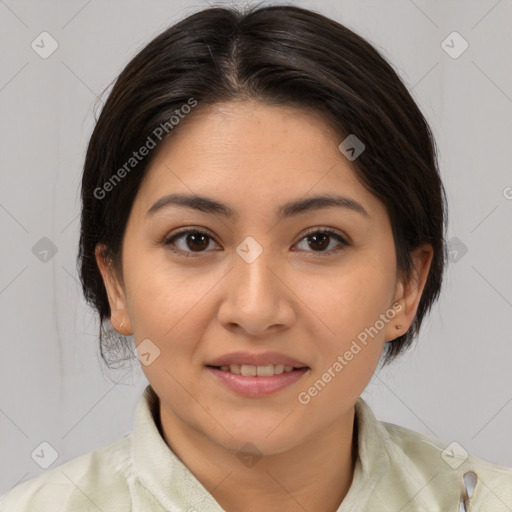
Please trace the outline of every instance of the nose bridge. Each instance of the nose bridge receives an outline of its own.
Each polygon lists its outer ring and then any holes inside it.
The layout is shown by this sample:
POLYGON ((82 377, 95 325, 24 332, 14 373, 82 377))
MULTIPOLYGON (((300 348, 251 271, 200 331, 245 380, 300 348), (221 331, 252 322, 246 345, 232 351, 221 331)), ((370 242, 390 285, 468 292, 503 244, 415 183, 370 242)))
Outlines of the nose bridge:
POLYGON ((281 267, 277 262, 277 256, 267 247, 257 241, 255 237, 247 236, 237 247, 234 262, 230 276, 224 305, 221 309, 221 320, 226 323, 239 325, 249 332, 254 333, 261 332, 269 326, 277 324, 283 324, 290 320, 289 315, 291 308, 286 305, 286 294, 284 286, 276 275, 281 267))
POLYGON ((275 267, 275 258, 271 251, 269 244, 264 241, 265 246, 252 236, 248 236, 236 247, 237 258, 235 258, 235 282, 240 283, 236 290, 253 297, 256 301, 262 293, 273 295, 277 294, 273 282, 276 278, 274 274, 271 270, 273 263, 275 267))

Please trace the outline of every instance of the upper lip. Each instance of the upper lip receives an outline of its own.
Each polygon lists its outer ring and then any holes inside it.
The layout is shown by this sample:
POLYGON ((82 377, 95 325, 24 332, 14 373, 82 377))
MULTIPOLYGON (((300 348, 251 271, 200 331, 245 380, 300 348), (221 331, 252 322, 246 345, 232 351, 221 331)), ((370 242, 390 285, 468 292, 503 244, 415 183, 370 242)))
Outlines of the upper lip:
POLYGON ((219 366, 236 364, 241 365, 245 365, 262 366, 271 364, 276 365, 280 364, 297 368, 307 367, 307 365, 281 353, 272 351, 261 353, 240 352, 228 353, 208 362, 206 366, 219 366))

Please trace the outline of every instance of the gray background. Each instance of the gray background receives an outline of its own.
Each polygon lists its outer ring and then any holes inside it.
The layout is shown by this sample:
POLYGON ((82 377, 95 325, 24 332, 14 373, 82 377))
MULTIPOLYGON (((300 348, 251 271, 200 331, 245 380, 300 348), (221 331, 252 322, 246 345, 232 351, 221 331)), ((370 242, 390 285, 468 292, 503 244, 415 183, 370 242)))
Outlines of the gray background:
MULTIPOLYGON (((111 442, 131 431, 135 407, 146 381, 138 364, 110 373, 102 367, 97 346, 97 321, 81 296, 75 265, 79 223, 78 189, 85 148, 93 126, 95 100, 142 46, 167 26, 208 4, 202 1, 44 1, 0 0, 1 74, 0 222, 1 236, 0 289, 0 318, 2 333, 0 365, 0 495, 13 486, 44 471, 30 456, 46 440, 59 454, 52 467, 111 442), (46 30, 60 45, 53 54, 44 60, 30 46, 46 30), (45 256, 36 244, 46 236, 58 250, 45 256)), ((390 367, 377 372, 363 395, 379 418, 460 445, 475 455, 501 465, 512 466, 512 336, 512 229, 512 144, 511 1, 422 1, 418 0, 360 1, 325 0, 321 2, 299 1, 291 3, 315 9, 349 26, 377 46, 398 70, 431 124, 439 147, 441 168, 450 206, 451 261, 442 298, 429 318, 414 349, 390 367), (458 58, 451 58, 441 43, 455 30, 470 44, 458 58)), ((461 40, 448 41, 452 52, 461 50, 461 40)))

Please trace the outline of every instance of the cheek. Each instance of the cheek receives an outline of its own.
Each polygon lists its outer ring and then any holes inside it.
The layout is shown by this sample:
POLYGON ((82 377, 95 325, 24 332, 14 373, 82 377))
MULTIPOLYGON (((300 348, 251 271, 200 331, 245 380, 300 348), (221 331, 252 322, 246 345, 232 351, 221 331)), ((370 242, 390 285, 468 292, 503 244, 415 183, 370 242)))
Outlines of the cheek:
MULTIPOLYGON (((147 249, 142 242, 126 244, 124 267, 128 296, 128 306, 136 343, 148 338, 162 347, 173 339, 173 352, 192 346, 198 334, 206 330, 214 312, 211 306, 211 297, 219 297, 215 291, 226 285, 222 283, 226 268, 220 265, 215 271, 211 266, 177 264, 164 250, 147 249)), ((381 250, 375 250, 375 246, 355 252, 327 270, 285 272, 285 281, 293 283, 293 290, 299 299, 296 307, 302 310, 297 320, 302 324, 307 323, 318 343, 324 345, 322 350, 329 357, 342 353, 361 332, 374 325, 380 314, 387 310, 395 281, 394 258, 383 249, 385 244, 381 244, 381 250)))
POLYGON ((141 252, 132 254, 131 258, 126 258, 125 269, 127 285, 128 305, 134 336, 137 342, 147 338, 154 339, 156 343, 162 346, 172 338, 174 348, 179 349, 180 344, 186 346, 186 341, 201 327, 202 321, 201 310, 204 306, 206 296, 219 278, 207 272, 200 272, 196 269, 177 268, 164 253, 141 252))
POLYGON ((321 287, 311 283, 306 301, 324 325, 322 329, 324 339, 332 339, 331 345, 338 347, 340 343, 345 344, 356 337, 361 331, 374 325, 381 315, 388 310, 394 292, 395 278, 394 266, 380 259, 372 257, 362 258, 353 261, 332 271, 321 287))
POLYGON ((324 420, 328 417, 333 420, 351 403, 355 402, 367 386, 379 361, 385 341, 385 323, 381 319, 389 309, 394 285, 393 269, 374 261, 372 265, 363 264, 351 266, 350 271, 338 273, 326 282, 331 293, 323 293, 317 288, 310 288, 310 309, 316 313, 316 322, 318 334, 314 335, 316 347, 319 354, 318 364, 310 378, 303 388, 300 403, 322 412, 324 420))

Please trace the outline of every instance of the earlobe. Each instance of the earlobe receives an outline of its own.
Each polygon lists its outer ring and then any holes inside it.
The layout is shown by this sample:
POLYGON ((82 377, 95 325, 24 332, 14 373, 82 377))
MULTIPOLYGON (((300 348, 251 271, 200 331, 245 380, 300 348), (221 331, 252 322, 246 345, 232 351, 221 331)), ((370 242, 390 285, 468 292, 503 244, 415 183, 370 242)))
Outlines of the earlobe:
POLYGON ((123 335, 131 335, 132 331, 130 319, 127 308, 126 296, 125 291, 113 266, 107 255, 105 248, 102 244, 97 244, 95 251, 95 256, 98 267, 103 279, 103 282, 107 293, 111 314, 110 320, 113 328, 123 335))
POLYGON ((394 311, 399 310, 392 322, 389 323, 386 334, 386 340, 389 341, 405 334, 413 322, 423 291, 429 272, 433 256, 433 247, 429 244, 424 244, 412 252, 411 256, 413 263, 413 270, 411 278, 405 284, 400 280, 398 283, 393 303, 397 303, 401 306, 394 311))

